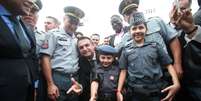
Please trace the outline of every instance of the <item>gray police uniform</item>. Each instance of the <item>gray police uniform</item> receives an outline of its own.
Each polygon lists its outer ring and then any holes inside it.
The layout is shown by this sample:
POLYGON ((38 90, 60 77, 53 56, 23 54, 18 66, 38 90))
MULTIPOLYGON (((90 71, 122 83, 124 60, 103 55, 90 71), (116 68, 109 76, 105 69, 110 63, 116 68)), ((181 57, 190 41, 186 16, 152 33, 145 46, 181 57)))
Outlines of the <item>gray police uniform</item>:
POLYGON ((66 73, 75 73, 79 69, 78 64, 78 53, 77 49, 76 38, 74 36, 70 36, 70 35, 66 33, 64 29, 60 29, 58 30, 54 30, 46 35, 45 43, 44 41, 41 51, 40 49, 40 53, 46 54, 52 57, 51 58, 52 69, 56 71, 60 71, 66 73), (47 47, 46 45, 47 43, 47 47))
POLYGON ((128 44, 127 45, 122 52, 122 54, 119 61, 120 63, 120 68, 123 69, 127 69, 128 71, 128 84, 131 89, 133 89, 133 94, 135 94, 131 97, 135 97, 140 101, 159 101, 160 99, 159 94, 160 96, 160 91, 166 83, 161 78, 163 75, 162 69, 161 65, 165 66, 166 65, 171 64, 172 61, 168 54, 166 53, 158 43, 154 42, 147 42, 145 41, 144 45, 139 47, 134 44, 136 43, 132 42, 131 42, 128 44), (143 96, 137 96, 138 94, 143 96), (150 100, 152 99, 158 99, 156 100, 150 100))
MULTIPOLYGON (((148 31, 145 36, 146 41, 155 42, 159 43, 163 48, 166 52, 167 50, 166 44, 167 46, 173 38, 174 39, 176 36, 177 38, 177 34, 176 30, 175 30, 168 25, 166 24, 165 23, 163 20, 158 17, 152 17, 148 19, 147 22, 148 31)), ((132 41, 133 41, 131 36, 129 32, 124 35, 120 44, 118 47, 118 50, 120 50, 125 46, 127 42, 132 41)))
POLYGON ((58 99, 58 101, 64 101, 64 99, 73 97, 71 96, 73 95, 66 95, 66 91, 71 87, 72 83, 71 78, 72 76, 76 78, 77 77, 76 73, 78 70, 79 69, 78 64, 78 54, 77 50, 76 39, 74 36, 70 36, 70 35, 66 33, 64 29, 57 29, 59 30, 54 30, 47 34, 44 42, 40 51, 41 54, 46 54, 50 56, 51 58, 52 76, 55 83, 59 89, 60 93, 60 95, 58 99))
POLYGON ((116 98, 116 91, 118 83, 119 74, 120 70, 118 66, 119 65, 113 65, 109 67, 105 68, 99 65, 97 65, 94 71, 96 73, 93 76, 93 77, 92 81, 93 80, 97 81, 99 83, 98 94, 98 101, 117 101, 115 100, 116 98))
POLYGON ((36 28, 34 31, 36 39, 36 53, 39 54, 40 50, 41 47, 45 39, 45 32, 41 31, 38 31, 36 28))

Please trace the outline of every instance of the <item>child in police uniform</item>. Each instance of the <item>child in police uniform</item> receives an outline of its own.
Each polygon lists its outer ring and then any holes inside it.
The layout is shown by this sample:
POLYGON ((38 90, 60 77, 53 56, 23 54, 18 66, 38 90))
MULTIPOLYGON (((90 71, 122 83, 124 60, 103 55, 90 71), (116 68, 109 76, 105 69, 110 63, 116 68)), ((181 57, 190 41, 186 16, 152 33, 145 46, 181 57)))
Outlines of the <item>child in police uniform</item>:
POLYGON ((91 97, 90 101, 116 101, 116 90, 118 82, 119 74, 119 67, 117 62, 115 58, 116 58, 116 54, 119 52, 116 49, 108 45, 101 45, 97 47, 97 64, 94 69, 94 72, 92 76, 91 91, 91 97))
MULTIPOLYGON (((180 87, 179 81, 175 71, 172 65, 171 66, 172 61, 168 54, 162 48, 158 43, 146 41, 145 36, 146 31, 147 33, 147 28, 143 13, 139 12, 135 12, 130 20, 131 25, 130 26, 130 32, 133 38, 133 40, 129 42, 125 45, 124 49, 120 58, 120 67, 121 69, 120 74, 121 76, 119 78, 121 83, 119 83, 118 88, 118 90, 121 90, 123 85, 122 85, 125 80, 126 76, 125 76, 128 72, 127 80, 129 87, 132 91, 132 101, 171 101, 176 93, 180 87), (162 67, 166 67, 172 78, 172 85, 168 86, 168 88, 164 80, 162 78, 163 74, 162 69, 162 67), (121 75, 122 72, 124 76, 121 75)), ((116 95, 121 94, 120 92, 116 95)))

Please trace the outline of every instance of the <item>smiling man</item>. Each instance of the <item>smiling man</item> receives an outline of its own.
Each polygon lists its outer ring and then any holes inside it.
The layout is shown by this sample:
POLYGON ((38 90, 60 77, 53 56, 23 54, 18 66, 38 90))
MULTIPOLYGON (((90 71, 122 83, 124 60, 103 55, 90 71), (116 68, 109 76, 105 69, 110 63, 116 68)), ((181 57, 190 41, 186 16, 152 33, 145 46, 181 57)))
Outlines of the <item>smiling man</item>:
POLYGON ((81 37, 80 39, 79 37, 77 44, 78 42, 78 48, 80 53, 79 62, 79 66, 80 68, 78 72, 79 77, 79 81, 82 85, 83 87, 83 92, 79 97, 79 101, 89 101, 90 97, 90 83, 91 81, 90 77, 92 72, 93 67, 94 69, 95 57, 95 47, 91 39, 87 37, 81 37))

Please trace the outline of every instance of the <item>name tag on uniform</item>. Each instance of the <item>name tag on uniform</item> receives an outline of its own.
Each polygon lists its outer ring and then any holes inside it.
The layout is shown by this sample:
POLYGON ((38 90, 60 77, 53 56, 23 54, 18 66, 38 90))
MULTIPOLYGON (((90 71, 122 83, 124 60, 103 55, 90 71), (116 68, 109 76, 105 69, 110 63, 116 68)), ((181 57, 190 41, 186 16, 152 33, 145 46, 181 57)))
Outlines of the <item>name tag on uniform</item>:
POLYGON ((61 45, 69 45, 68 41, 67 40, 65 41, 60 41, 59 39, 58 43, 61 45))

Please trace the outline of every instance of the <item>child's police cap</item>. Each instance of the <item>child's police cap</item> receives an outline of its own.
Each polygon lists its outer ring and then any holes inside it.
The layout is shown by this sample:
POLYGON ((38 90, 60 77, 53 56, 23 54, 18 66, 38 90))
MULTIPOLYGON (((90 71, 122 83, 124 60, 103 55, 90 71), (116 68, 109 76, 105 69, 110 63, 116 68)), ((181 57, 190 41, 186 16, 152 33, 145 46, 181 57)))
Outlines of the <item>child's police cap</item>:
POLYGON ((85 15, 83 11, 79 8, 72 6, 68 6, 64 8, 64 13, 69 16, 76 17, 74 18, 80 19, 84 17, 85 15))
POLYGON ((119 6, 119 13, 123 15, 128 11, 133 8, 138 8, 139 2, 139 0, 122 0, 122 1, 119 6))
POLYGON ((35 6, 38 11, 42 9, 43 6, 41 0, 32 0, 34 5, 34 8, 35 6))
POLYGON ((116 49, 113 47, 109 45, 101 45, 97 47, 96 50, 99 54, 110 55, 117 55, 118 53, 117 49, 116 49))
POLYGON ((145 23, 146 21, 145 22, 144 14, 141 12, 136 12, 134 13, 133 13, 129 21, 129 23, 132 27, 133 26, 145 23))

